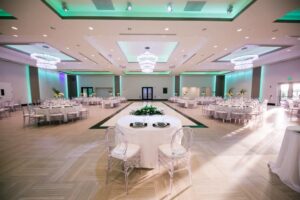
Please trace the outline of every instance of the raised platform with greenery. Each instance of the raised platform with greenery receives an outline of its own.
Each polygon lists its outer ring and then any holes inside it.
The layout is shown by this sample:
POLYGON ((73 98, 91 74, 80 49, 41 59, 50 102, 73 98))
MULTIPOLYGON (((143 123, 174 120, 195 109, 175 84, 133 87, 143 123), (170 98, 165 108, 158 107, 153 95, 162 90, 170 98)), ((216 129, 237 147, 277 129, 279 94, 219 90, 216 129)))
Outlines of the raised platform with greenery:
POLYGON ((131 112, 130 114, 139 116, 142 115, 163 115, 164 113, 160 110, 158 110, 158 108, 151 105, 147 105, 137 110, 131 112))

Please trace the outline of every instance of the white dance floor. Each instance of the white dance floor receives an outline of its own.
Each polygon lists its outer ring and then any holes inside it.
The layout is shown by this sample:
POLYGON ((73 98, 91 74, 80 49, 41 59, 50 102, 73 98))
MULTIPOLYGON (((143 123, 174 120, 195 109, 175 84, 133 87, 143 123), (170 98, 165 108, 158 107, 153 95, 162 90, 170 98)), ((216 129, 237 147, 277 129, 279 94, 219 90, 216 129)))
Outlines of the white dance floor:
POLYGON ((128 115, 130 115, 130 112, 134 110, 138 109, 148 104, 150 105, 150 104, 163 110, 164 114, 176 117, 181 120, 183 126, 194 126, 198 125, 183 115, 172 109, 166 105, 160 102, 153 102, 149 103, 145 102, 135 102, 130 105, 115 115, 107 121, 100 125, 106 127, 111 126, 115 126, 118 119, 123 116, 128 115))

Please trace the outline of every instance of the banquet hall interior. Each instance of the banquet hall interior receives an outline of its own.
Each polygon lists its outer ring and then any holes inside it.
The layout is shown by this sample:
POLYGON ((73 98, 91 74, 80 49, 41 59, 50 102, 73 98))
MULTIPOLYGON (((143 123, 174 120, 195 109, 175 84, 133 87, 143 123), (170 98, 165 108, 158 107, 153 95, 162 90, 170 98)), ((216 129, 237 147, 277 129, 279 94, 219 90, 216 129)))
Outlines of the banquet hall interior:
POLYGON ((273 1, 269 0, 99 0, 0 0, 0 199, 11 200, 115 200, 119 199, 152 200, 174 199, 179 200, 300 200, 300 0, 273 1))

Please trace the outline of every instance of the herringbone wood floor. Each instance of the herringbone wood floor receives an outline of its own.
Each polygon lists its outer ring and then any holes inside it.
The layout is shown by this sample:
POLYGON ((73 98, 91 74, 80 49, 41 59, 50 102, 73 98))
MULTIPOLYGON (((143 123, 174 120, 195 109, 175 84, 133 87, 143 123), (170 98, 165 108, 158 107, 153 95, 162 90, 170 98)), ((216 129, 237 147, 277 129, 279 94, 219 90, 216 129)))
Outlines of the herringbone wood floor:
MULTIPOLYGON (((115 171, 111 174, 109 184, 105 185, 106 152, 104 146, 104 130, 88 128, 116 111, 118 109, 102 109, 97 106, 89 107, 90 115, 88 119, 68 124, 22 128, 22 115, 20 111, 12 113, 11 117, 0 120, 0 199, 45 200, 57 200, 68 199, 72 200, 103 199, 166 199, 168 187, 168 174, 164 171, 139 169, 130 174, 129 195, 124 194, 124 177, 115 171)), ((279 200, 300 199, 300 195, 281 183, 278 177, 270 172, 267 166, 268 161, 275 160, 278 153, 286 126, 292 124, 300 124, 297 119, 290 120, 286 117, 286 113, 280 108, 271 108, 266 114, 263 121, 245 126, 219 122, 202 116, 200 106, 196 109, 181 109, 181 111, 195 118, 210 128, 194 129, 194 144, 192 154, 193 187, 187 187, 188 180, 185 171, 175 175, 175 189, 173 199, 197 199, 209 200, 213 199, 244 200, 252 199, 257 200, 279 200)))

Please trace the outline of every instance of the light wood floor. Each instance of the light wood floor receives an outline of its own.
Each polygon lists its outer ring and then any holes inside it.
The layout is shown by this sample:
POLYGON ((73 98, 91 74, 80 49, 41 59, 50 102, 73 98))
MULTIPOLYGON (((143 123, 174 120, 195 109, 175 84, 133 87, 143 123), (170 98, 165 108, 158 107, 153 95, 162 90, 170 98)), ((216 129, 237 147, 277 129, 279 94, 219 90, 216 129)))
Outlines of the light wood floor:
MULTIPOLYGON (((109 184, 105 185, 106 152, 104 146, 104 130, 88 128, 90 127, 119 109, 103 109, 97 106, 89 107, 90 115, 88 119, 69 124, 22 128, 22 112, 14 112, 11 117, 0 120, 0 199, 43 200, 57 200, 68 199, 72 200, 103 199, 166 199, 168 188, 168 174, 162 170, 160 174, 154 170, 136 170, 130 175, 129 190, 129 195, 125 195, 123 175, 116 172, 111 173, 109 184)), ((187 200, 191 199, 210 200, 220 199, 225 200, 261 200, 265 199, 276 200, 300 199, 300 195, 281 183, 278 177, 270 172, 267 166, 268 161, 275 160, 279 151, 284 132, 287 125, 300 124, 300 120, 294 119, 290 120, 283 109, 274 107, 269 109, 264 118, 259 124, 250 124, 244 127, 234 124, 224 123, 204 117, 201 113, 201 109, 183 109, 176 107, 208 126, 209 128, 194 129, 194 141, 192 161, 193 186, 187 188, 188 181, 186 172, 175 174, 175 189, 173 199, 187 200)))

